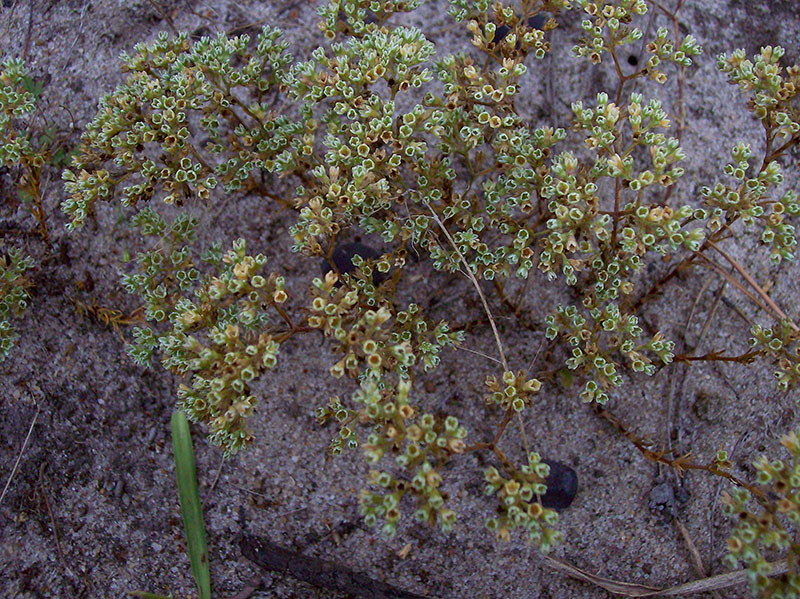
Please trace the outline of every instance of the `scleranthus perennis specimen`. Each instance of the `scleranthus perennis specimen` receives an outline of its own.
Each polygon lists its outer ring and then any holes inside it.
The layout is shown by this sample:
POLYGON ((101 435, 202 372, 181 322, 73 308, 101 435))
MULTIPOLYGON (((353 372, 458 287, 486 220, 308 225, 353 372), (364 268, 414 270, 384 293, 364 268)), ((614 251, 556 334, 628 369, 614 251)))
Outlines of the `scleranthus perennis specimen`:
MULTIPOLYGON (((366 521, 393 535, 409 511, 416 520, 450 530, 457 521, 445 465, 471 452, 486 452, 493 463, 478 475, 497 504, 488 525, 503 540, 520 529, 545 552, 559 539, 555 513, 540 505, 548 468, 528 446, 525 422, 555 389, 553 373, 566 373, 580 384, 566 393, 593 405, 625 400, 618 391, 624 383, 644 380, 677 358, 667 332, 649 329, 639 310, 650 294, 647 265, 672 261, 674 272, 717 249, 736 222, 756 227, 774 262, 793 258, 796 197, 790 192, 775 200, 770 193, 783 181, 777 159, 797 142, 793 67, 781 75, 778 50, 765 51, 749 68, 738 54, 719 63, 734 83, 753 96, 750 106, 764 125, 768 151, 760 168, 746 143, 735 145, 724 183, 702 186, 697 202, 670 194, 689 166, 674 121, 660 101, 628 88, 647 78, 666 85, 673 69, 687 69, 701 50, 691 35, 675 40, 662 28, 646 41, 641 26, 649 5, 641 0, 524 2, 522 9, 457 0, 451 11, 467 33, 464 53, 441 54, 422 30, 393 24, 392 12, 413 9, 417 3, 347 1, 334 1, 321 9, 324 42, 305 61, 293 62, 279 31, 267 26, 257 38, 217 36, 190 43, 186 36, 162 36, 123 57, 129 77, 116 91, 104 97, 71 168, 63 173, 68 196, 62 207, 78 229, 101 201, 120 200, 146 242, 122 285, 142 299, 150 326, 136 329, 130 353, 142 365, 157 355, 164 367, 187 378, 177 391, 182 409, 209 429, 211 440, 230 455, 254 441, 246 422, 271 401, 258 396, 259 381, 268 369, 285 367, 278 350, 299 335, 315 335, 330 354, 322 358, 332 377, 351 382, 353 391, 314 405, 319 422, 336 424, 328 449, 335 456, 358 448, 370 465, 369 487, 359 494, 359 508, 366 521), (430 298, 414 297, 411 257, 441 272, 466 274, 481 298, 490 289, 551 344, 541 365, 522 355, 506 356, 488 303, 479 318, 491 321, 501 359, 483 379, 489 392, 474 398, 502 415, 490 441, 477 441, 466 413, 439 411, 419 385, 467 336, 467 328, 429 315, 430 298), (550 50, 549 33, 568 9, 579 9, 585 19, 573 53, 576 59, 617 64, 625 47, 645 41, 648 60, 611 90, 572 102, 570 122, 534 124, 518 107, 519 89, 550 50), (293 213, 285 245, 309 260, 309 273, 341 261, 342 249, 382 244, 382 249, 353 255, 348 265, 304 280, 307 294, 287 283, 280 263, 250 241, 200 248, 196 237, 201 216, 223 197, 229 202, 252 196, 293 213), (532 278, 561 291, 562 299, 527 309, 524 284, 515 305, 505 290, 532 278), (525 452, 500 447, 507 424, 519 417, 525 452), (538 29, 530 23, 542 11, 552 16, 538 29)), ((781 321, 780 330, 753 332, 761 352, 790 360, 793 324, 781 321)))

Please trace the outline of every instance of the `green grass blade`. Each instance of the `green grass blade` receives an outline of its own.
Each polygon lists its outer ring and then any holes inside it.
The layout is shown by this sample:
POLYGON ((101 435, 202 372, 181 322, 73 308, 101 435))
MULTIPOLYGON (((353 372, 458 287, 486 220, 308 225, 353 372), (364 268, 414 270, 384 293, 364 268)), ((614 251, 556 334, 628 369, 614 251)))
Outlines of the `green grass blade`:
POLYGON ((204 524, 201 505, 199 499, 194 456, 187 418, 182 411, 176 411, 171 418, 172 437, 178 489, 193 576, 198 587, 199 599, 211 599, 209 566, 204 524))

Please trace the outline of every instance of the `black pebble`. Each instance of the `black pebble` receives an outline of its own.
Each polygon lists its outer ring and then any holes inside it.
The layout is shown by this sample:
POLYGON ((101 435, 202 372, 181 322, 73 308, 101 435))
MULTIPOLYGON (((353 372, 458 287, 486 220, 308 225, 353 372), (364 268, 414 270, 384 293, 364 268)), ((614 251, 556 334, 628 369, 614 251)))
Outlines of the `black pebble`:
POLYGON ((503 25, 496 26, 494 38, 494 43, 498 44, 506 37, 510 30, 509 26, 502 24, 503 25))
MULTIPOLYGON (((334 263, 340 274, 346 274, 353 273, 356 269, 352 262, 352 258, 357 254, 365 260, 375 259, 379 258, 382 254, 376 250, 359 242, 354 242, 341 245, 334 248, 332 258, 334 263)), ((388 277, 388 273, 382 273, 373 268, 373 284, 378 285, 388 277)), ((327 259, 321 260, 321 271, 323 276, 333 269, 327 259)))
MULTIPOLYGON (((506 37, 511 30, 509 26, 503 24, 496 27, 493 43, 498 44, 506 37)), ((543 14, 538 14, 528 19, 528 26, 537 29, 542 29, 547 21, 547 19, 543 14)))
POLYGON ((577 474, 574 469, 559 462, 545 459, 541 461, 550 467, 550 473, 546 479, 547 490, 545 494, 541 499, 543 507, 559 510, 565 509, 570 506, 576 495, 578 490, 578 483, 577 474))

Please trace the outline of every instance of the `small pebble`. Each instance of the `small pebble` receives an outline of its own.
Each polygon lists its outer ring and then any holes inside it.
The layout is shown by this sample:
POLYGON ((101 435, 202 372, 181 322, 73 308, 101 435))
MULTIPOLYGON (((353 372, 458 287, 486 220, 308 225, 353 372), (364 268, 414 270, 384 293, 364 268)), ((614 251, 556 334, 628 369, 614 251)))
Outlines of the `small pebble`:
POLYGON ((671 485, 669 483, 664 482, 653 487, 650 493, 650 500, 649 502, 651 509, 662 509, 666 506, 671 506, 674 502, 674 492, 671 485))
POLYGON ((578 491, 578 483, 577 474, 573 468, 559 462, 545 459, 541 461, 550 467, 550 473, 546 479, 547 490, 541 500, 543 507, 559 510, 565 509, 571 505, 578 491))
POLYGON ((677 512, 676 498, 673 485, 667 482, 663 482, 654 486, 650 492, 648 506, 651 512, 662 517, 662 523, 666 523, 670 521, 672 517, 676 516, 677 512))

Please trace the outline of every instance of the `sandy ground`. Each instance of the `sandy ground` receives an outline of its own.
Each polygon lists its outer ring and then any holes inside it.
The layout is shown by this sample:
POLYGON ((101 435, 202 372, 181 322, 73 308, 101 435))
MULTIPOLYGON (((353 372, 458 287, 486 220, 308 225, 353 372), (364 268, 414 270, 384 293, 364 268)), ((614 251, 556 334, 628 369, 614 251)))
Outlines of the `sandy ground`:
MULTIPOLYGON (((125 251, 133 253, 142 243, 121 222, 118 206, 105 206, 80 235, 67 235, 58 206, 63 196, 58 171, 48 172, 44 187, 52 247, 45 246, 35 235, 0 233, 0 248, 21 247, 38 261, 31 308, 17 324, 22 336, 10 359, 0 365, 0 483, 5 485, 19 456, 19 465, 0 508, 0 596, 11 598, 58 597, 120 597, 133 589, 182 597, 195 595, 180 517, 169 438, 169 421, 178 379, 162 371, 140 369, 127 358, 121 336, 95 320, 77 316, 71 298, 129 312, 137 306, 117 285, 125 251)), ((232 597, 257 574, 234 542, 242 529, 431 598, 605 598, 606 591, 555 572, 522 539, 499 543, 482 527, 493 505, 480 495, 482 462, 470 455, 448 470, 448 489, 461 520, 450 535, 411 524, 389 541, 358 525, 356 495, 368 467, 355 453, 330 461, 324 452, 333 430, 315 424, 314 409, 353 387, 330 379, 330 345, 308 335, 283 347, 280 366, 257 384, 262 404, 252 422, 258 439, 253 449, 225 463, 196 427, 194 437, 207 528, 214 597, 232 597), (408 544, 407 558, 397 555, 408 544)), ((580 479, 579 496, 559 521, 566 540, 553 554, 600 576, 664 588, 700 577, 675 520, 665 515, 657 497, 670 498, 709 575, 720 573, 729 526, 720 509, 719 495, 729 484, 702 473, 678 477, 646 460, 569 391, 551 384, 524 422, 532 446, 544 456, 573 465, 580 479)), ((97 99, 121 81, 119 53, 174 27, 197 36, 219 31, 256 33, 264 22, 283 27, 297 57, 306 57, 317 42, 315 4, 209 1, 3 0, 0 10, 0 57, 23 56, 42 89, 46 118, 71 144, 95 112, 97 99)), ((612 408, 634 431, 680 453, 692 452, 700 462, 710 460, 720 446, 732 455, 737 476, 753 479, 752 460, 763 451, 779 456, 777 438, 798 424, 797 393, 778 393, 768 365, 700 364, 665 367, 653 379, 631 381, 616 396, 612 408)), ((800 10, 794 1, 686 0, 681 16, 682 28, 696 36, 706 51, 687 75, 685 87, 687 174, 673 196, 678 204, 697 200, 699 186, 714 181, 734 142, 747 140, 757 151, 763 143, 758 128, 714 66, 716 54, 742 46, 750 55, 764 44, 783 44, 789 60, 798 61, 800 10)), ((646 323, 700 353, 727 347, 733 352, 746 346, 748 326, 739 314, 767 323, 741 295, 707 272, 694 270, 643 311, 646 323)), ((523 109, 536 122, 565 126, 572 100, 589 100, 612 81, 608 68, 591 70, 568 54, 577 23, 573 15, 553 35, 558 51, 538 65, 523 109)), ((291 296, 300 299, 318 265, 288 251, 291 216, 264 207, 261 199, 235 201, 201 236, 203 240, 245 238, 288 277, 291 296)), ((501 414, 482 406, 483 380, 494 364, 467 351, 450 351, 418 391, 426 410, 450 409, 468 426, 471 440, 487 439, 501 414)), ((407 297, 437 304, 431 315, 461 323, 481 314, 476 294, 467 281, 437 273, 424 261, 410 268, 414 284, 407 297)), ((727 247, 792 317, 798 314, 796 264, 771 267, 752 237, 745 235, 727 247)), ((542 345, 543 333, 519 328, 495 298, 491 303, 513 368, 527 367, 542 345)), ((440 55, 468 46, 468 33, 450 24, 445 2, 430 2, 411 17, 439 46, 440 55)), ((341 597, 278 574, 268 574, 252 597, 341 597)), ((544 319, 543 307, 565 298, 534 274, 524 302, 534 322, 544 319)), ((1 230, 34 231, 33 219, 7 202, 0 206, 1 230)), ((493 340, 488 325, 472 328, 465 346, 492 352, 493 340)), ((675 106, 674 86, 645 85, 644 92, 675 106)), ((503 444, 512 453, 521 446, 517 430, 511 428, 503 444)), ((722 592, 728 598, 748 596, 741 586, 722 592)))

